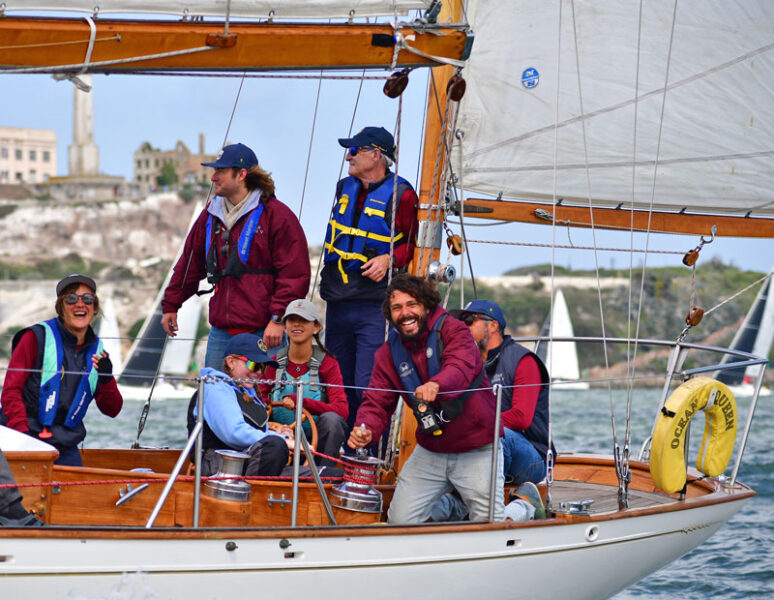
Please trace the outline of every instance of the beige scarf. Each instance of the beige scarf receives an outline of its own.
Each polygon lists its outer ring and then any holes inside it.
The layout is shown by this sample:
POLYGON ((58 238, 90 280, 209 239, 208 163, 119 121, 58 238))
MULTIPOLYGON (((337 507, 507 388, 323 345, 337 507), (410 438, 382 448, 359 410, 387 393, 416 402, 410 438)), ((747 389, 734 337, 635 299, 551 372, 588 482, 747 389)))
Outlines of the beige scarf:
POLYGON ((254 194, 260 192, 253 192, 248 194, 245 198, 236 205, 232 205, 230 201, 222 197, 224 222, 226 229, 231 230, 233 226, 243 214, 245 208, 254 194))

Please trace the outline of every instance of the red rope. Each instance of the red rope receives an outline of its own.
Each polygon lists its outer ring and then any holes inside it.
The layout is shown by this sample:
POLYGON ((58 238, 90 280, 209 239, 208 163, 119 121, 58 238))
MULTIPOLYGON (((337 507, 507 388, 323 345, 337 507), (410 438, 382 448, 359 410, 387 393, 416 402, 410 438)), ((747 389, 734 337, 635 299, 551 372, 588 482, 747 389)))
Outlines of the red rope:
MULTIPOLYGON (((17 488, 67 486, 120 484, 133 483, 141 484, 144 483, 166 483, 169 478, 150 478, 146 479, 126 479, 104 480, 96 480, 65 482, 61 481, 28 483, 0 484, 0 489, 7 488, 17 488)), ((232 480, 237 480, 258 481, 262 480, 285 481, 292 481, 292 477, 280 476, 210 476, 208 477, 201 477, 201 481, 232 480)), ((179 476, 175 479, 182 482, 195 481, 195 476, 179 476)), ((341 478, 335 477, 321 477, 322 480, 338 481, 341 478)), ((305 477, 299 477, 299 480, 308 481, 314 481, 313 477, 305 477)))

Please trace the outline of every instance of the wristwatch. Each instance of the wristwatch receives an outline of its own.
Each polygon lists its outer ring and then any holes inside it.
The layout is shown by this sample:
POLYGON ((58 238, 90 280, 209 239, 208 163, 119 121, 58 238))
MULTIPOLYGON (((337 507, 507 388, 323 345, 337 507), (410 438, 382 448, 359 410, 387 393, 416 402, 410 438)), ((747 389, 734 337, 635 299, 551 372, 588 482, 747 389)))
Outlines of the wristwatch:
POLYGON ((270 318, 271 322, 275 323, 276 324, 282 324, 282 320, 281 316, 277 315, 272 315, 270 318))

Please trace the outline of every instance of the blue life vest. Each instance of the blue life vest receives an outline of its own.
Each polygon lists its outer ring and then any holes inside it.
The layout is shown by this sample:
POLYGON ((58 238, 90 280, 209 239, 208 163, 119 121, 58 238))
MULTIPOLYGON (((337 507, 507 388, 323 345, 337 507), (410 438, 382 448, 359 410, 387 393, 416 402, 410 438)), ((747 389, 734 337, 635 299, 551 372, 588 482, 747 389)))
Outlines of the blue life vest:
MULTIPOLYGON (((388 338, 393 363, 400 378, 402 387, 407 393, 403 397, 414 411, 420 403, 413 394, 417 387, 423 384, 410 354, 401 342, 400 334, 395 328, 391 326, 388 338)), ((443 351, 443 344, 440 333, 442 325, 449 313, 444 313, 435 322, 429 333, 426 343, 426 352, 428 373, 430 379, 440 371, 443 351)), ((437 404, 443 408, 435 411, 443 422, 448 422, 460 415, 463 410, 464 402, 481 383, 485 372, 483 367, 465 391, 452 400, 446 400, 437 404)))
MULTIPOLYGON (((264 209, 264 203, 260 203, 250 214, 238 237, 237 252, 230 251, 228 255, 225 269, 220 269, 216 248, 211 244, 215 235, 223 230, 220 220, 216 219, 213 225, 213 214, 208 215, 206 226, 205 257, 207 272, 207 278, 210 283, 217 283, 223 276, 233 276, 239 279, 244 273, 261 274, 276 274, 276 269, 248 269, 247 264, 249 260, 254 238, 264 209)), ((223 235, 229 235, 225 231, 223 235)))
MULTIPOLYGON (((57 317, 39 324, 43 327, 45 337, 38 404, 38 419, 40 424, 47 427, 53 425, 61 397, 61 383, 64 376, 64 349, 57 317)), ((67 428, 74 429, 83 419, 91 401, 98 382, 98 371, 93 367, 92 356, 101 352, 103 348, 101 340, 97 339, 88 349, 86 357, 86 369, 81 377, 70 405, 64 424, 67 428)))
MULTIPOLYGON (((364 202, 357 224, 354 223, 357 203, 361 188, 360 179, 350 175, 343 182, 339 197, 330 219, 325 238, 324 259, 326 263, 338 261, 340 273, 345 284, 349 281, 345 271, 356 272, 370 259, 383 254, 389 254, 391 242, 395 244, 404 239, 402 232, 392 236, 391 225, 387 217, 387 209, 391 205, 396 177, 388 176, 382 184, 368 193, 364 202)), ((398 186, 410 186, 406 180, 398 176, 397 180, 398 186)))

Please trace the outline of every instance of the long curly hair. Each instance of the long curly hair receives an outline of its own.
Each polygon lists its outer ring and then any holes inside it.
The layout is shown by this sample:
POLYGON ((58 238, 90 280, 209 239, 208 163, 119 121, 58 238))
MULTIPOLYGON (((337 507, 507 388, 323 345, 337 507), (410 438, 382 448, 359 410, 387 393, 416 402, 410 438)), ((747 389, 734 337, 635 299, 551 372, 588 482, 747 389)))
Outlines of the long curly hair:
POLYGON ((433 284, 424 278, 405 273, 402 273, 395 276, 387 288, 384 300, 382 306, 382 312, 386 319, 391 322, 391 314, 390 307, 392 294, 396 291, 400 291, 409 295, 416 299, 428 312, 432 312, 441 302, 441 296, 433 284))
POLYGON ((244 182, 249 191, 253 191, 257 189, 261 190, 264 198, 269 198, 275 195, 275 184, 270 173, 261 168, 261 167, 257 165, 248 169, 244 182))

